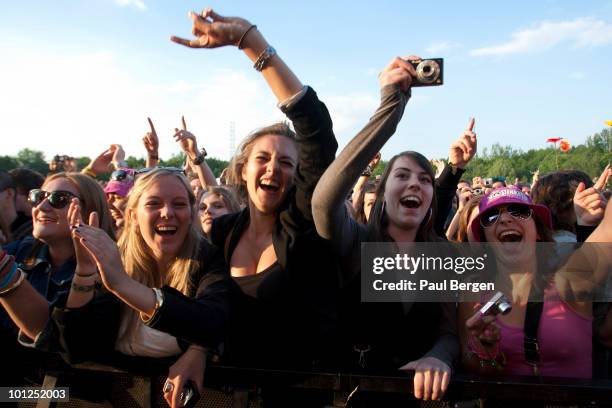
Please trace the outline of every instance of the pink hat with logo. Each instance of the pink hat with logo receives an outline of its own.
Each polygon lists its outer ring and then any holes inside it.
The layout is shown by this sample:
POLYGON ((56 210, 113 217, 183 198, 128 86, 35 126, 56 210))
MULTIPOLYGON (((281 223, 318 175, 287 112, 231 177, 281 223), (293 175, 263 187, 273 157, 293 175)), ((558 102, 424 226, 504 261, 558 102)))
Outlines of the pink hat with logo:
POLYGON ((552 220, 550 210, 545 206, 533 203, 530 197, 520 190, 514 187, 500 187, 489 192, 482 200, 479 205, 479 213, 471 224, 471 229, 474 236, 477 241, 482 242, 484 239, 482 232, 481 221, 482 215, 490 209, 511 204, 521 204, 529 206, 532 209, 534 216, 538 218, 543 224, 549 226, 552 230, 552 220))
POLYGON ((117 194, 122 197, 126 197, 128 195, 134 184, 134 175, 135 173, 133 169, 125 168, 120 169, 116 170, 112 173, 109 181, 103 191, 107 194, 113 193, 117 194))

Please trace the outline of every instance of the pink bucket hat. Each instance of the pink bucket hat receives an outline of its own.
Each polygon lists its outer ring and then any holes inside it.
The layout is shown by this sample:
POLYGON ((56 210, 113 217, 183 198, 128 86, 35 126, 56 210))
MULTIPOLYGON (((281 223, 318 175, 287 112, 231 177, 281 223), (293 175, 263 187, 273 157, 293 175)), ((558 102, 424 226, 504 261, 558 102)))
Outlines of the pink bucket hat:
POLYGON ((483 238, 481 223, 480 222, 482 215, 490 209, 510 204, 523 204, 528 206, 532 209, 534 216, 538 218, 542 223, 548 226, 552 229, 552 220, 550 210, 545 206, 537 204, 533 204, 531 198, 520 190, 514 187, 500 187, 489 192, 482 200, 479 205, 479 213, 471 224, 471 229, 474 236, 477 241, 482 242, 483 238))
POLYGON ((134 184, 134 175, 135 173, 133 169, 125 168, 120 169, 116 170, 112 173, 109 181, 103 191, 107 194, 113 193, 117 194, 122 197, 126 197, 132 188, 134 184))

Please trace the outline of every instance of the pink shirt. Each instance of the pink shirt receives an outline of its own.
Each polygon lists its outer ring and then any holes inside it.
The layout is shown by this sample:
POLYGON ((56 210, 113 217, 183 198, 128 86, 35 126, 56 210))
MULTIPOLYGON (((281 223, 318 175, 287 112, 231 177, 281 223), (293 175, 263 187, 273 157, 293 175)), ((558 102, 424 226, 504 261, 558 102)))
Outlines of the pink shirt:
MULTIPOLYGON (((541 362, 539 371, 542 376, 585 378, 592 378, 592 318, 586 318, 578 314, 573 310, 562 300, 553 284, 545 292, 545 300, 539 327, 538 334, 541 362)), ((507 363, 504 372, 513 375, 533 375, 534 371, 531 365, 525 360, 523 343, 524 339, 524 332, 523 327, 508 326, 498 319, 501 332, 500 350, 506 355, 507 363)))

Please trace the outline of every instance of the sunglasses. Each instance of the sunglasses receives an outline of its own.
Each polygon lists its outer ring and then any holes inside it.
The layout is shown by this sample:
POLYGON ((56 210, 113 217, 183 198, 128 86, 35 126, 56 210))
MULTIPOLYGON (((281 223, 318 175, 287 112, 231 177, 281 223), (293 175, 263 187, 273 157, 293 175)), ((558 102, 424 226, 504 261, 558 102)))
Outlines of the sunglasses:
POLYGON ((120 182, 125 180, 127 179, 129 180, 131 176, 130 172, 126 171, 128 170, 119 169, 112 172, 110 178, 111 181, 116 181, 120 182))
POLYGON ((49 203, 54 209, 61 209, 66 207, 70 202, 72 198, 78 198, 76 195, 68 191, 63 191, 61 190, 50 192, 38 189, 34 189, 29 192, 28 197, 28 201, 35 207, 41 203, 47 198, 49 203))
MULTIPOLYGON (((529 206, 520 204, 511 204, 506 207, 506 211, 513 217, 518 219, 525 220, 529 219, 532 215, 532 210, 529 206)), ((503 207, 498 207, 485 212, 482 216, 480 220, 482 227, 487 228, 493 226, 498 220, 501 215, 503 207)))
POLYGON ((160 166, 156 167, 152 167, 139 169, 134 172, 136 176, 148 173, 155 170, 165 170, 170 171, 175 173, 179 173, 185 175, 185 171, 183 169, 176 167, 169 167, 160 166))

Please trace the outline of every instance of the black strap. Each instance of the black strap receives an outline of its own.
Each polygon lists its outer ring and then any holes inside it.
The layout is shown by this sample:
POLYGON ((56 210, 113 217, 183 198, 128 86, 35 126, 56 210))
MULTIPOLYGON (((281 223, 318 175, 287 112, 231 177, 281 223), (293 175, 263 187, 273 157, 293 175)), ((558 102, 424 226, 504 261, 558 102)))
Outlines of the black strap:
POLYGON ((541 360, 538 337, 538 330, 543 308, 543 297, 537 298, 536 293, 542 293, 533 288, 532 288, 526 308, 526 312, 524 324, 524 353, 526 361, 533 366, 535 374, 538 374, 538 367, 542 361, 541 360))

